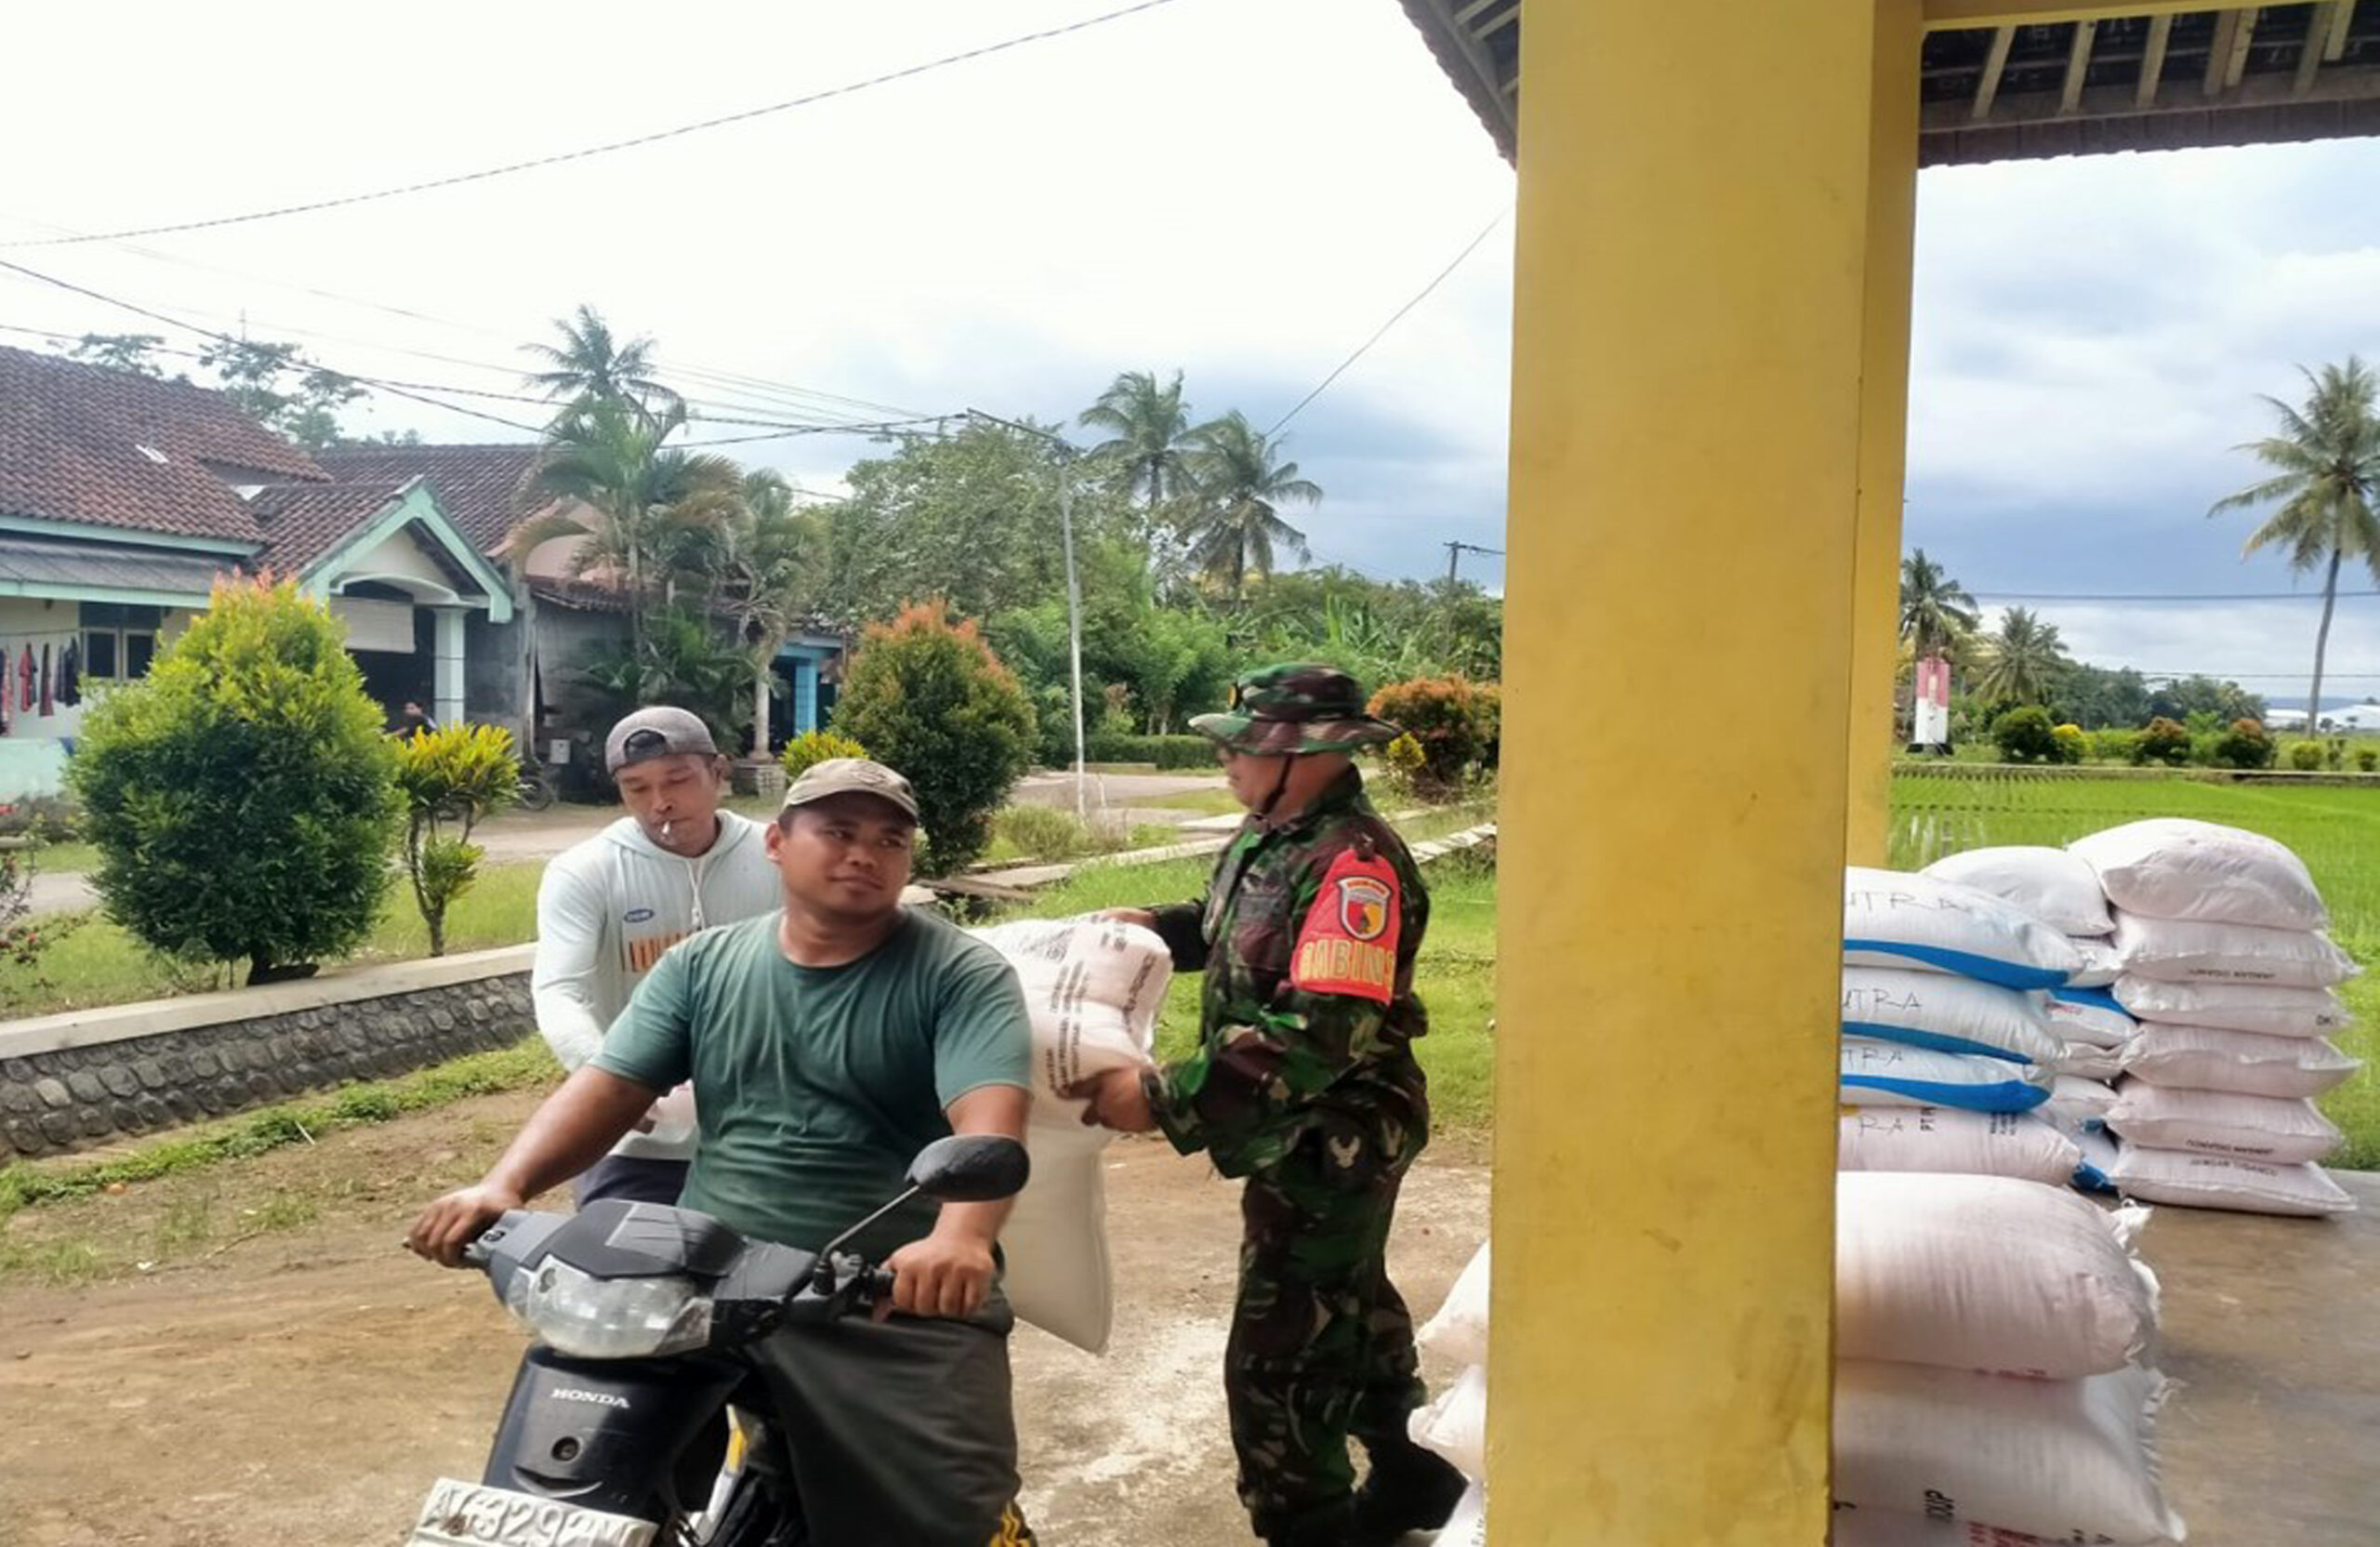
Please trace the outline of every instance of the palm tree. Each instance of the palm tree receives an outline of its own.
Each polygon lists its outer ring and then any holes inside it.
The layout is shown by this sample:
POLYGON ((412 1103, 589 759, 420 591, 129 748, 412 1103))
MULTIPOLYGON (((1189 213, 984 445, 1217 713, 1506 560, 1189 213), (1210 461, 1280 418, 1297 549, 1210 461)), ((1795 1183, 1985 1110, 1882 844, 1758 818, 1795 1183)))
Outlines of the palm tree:
POLYGON ((1280 517, 1281 503, 1316 504, 1324 496, 1320 486, 1300 476, 1297 463, 1276 461, 1281 443, 1256 430, 1240 411, 1234 411, 1190 432, 1191 503, 1183 521, 1192 561, 1211 580, 1224 587, 1235 602, 1242 597, 1248 574, 1270 575, 1276 545, 1287 547, 1302 560, 1308 554, 1303 533, 1280 517))
POLYGON ((562 342, 558 345, 532 342, 522 350, 547 363, 550 368, 524 376, 524 384, 565 403, 564 415, 606 400, 628 403, 651 415, 683 403, 677 394, 653 376, 654 341, 646 336, 621 342, 592 306, 581 302, 574 319, 554 319, 562 342))
POLYGON ((1980 625, 1980 616, 1974 597, 1920 549, 1904 558, 1900 575, 1899 632, 1918 658, 1945 654, 1980 625))
POLYGON ((1977 689, 1988 698, 2033 705, 2043 704, 2070 661, 2056 626, 2042 623, 2034 613, 2023 608, 2012 607, 2004 610, 1999 629, 1985 640, 1986 658, 1977 689))
POLYGON ((2302 410, 2265 396, 2279 421, 2281 434, 2238 446, 2275 470, 2274 476, 2218 500, 2209 515, 2280 501, 2279 507, 2246 538, 2242 559, 2268 546, 2282 548, 2295 572, 2324 569, 2323 602, 2316 642, 2307 724, 2309 732, 2320 729, 2325 654, 2342 566, 2348 558, 2358 558, 2380 579, 2380 520, 2373 504, 2380 492, 2380 382, 2360 358, 2350 355, 2343 365, 2326 364, 2317 373, 2299 367, 2310 389, 2302 410))
POLYGON ((737 619, 740 636, 753 652, 753 755, 766 756, 770 736, 770 686, 776 653, 799 625, 815 590, 824 542, 816 516, 795 506, 793 488, 774 469, 756 469, 745 473, 735 504, 710 537, 707 553, 719 607, 737 619))
POLYGON ((533 488, 548 499, 570 502, 532 516, 509 533, 503 551, 517 566, 542 543, 566 536, 585 538, 569 560, 573 575, 604 571, 625 579, 634 644, 641 650, 645 639, 649 584, 658 572, 674 596, 675 562, 686 550, 688 536, 717 528, 741 498, 742 470, 726 456, 687 451, 663 443, 684 423, 683 404, 668 401, 657 415, 628 398, 602 397, 582 402, 557 422, 533 488))
POLYGON ((1111 438, 1092 447, 1090 454, 1113 469, 1123 493, 1143 495, 1150 518, 1184 492, 1186 469, 1192 455, 1189 408, 1183 399, 1183 374, 1177 369, 1170 385, 1160 389, 1153 372, 1120 373, 1095 403, 1078 416, 1080 425, 1114 431, 1111 438))

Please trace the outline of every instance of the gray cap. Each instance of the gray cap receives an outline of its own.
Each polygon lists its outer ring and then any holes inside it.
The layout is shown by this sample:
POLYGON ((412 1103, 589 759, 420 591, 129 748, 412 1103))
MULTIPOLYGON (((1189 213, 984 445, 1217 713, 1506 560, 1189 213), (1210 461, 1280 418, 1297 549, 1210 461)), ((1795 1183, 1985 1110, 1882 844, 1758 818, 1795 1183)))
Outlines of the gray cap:
POLYGON ((901 809, 914 823, 921 819, 914 790, 905 776, 884 765, 866 759, 840 758, 822 760, 809 767, 788 786, 781 809, 792 809, 840 794, 856 793, 878 797, 901 809))
POLYGON ((605 771, 614 774, 632 763, 675 755, 719 756, 710 730, 699 717, 680 707, 656 706, 636 710, 615 724, 605 741, 605 771))

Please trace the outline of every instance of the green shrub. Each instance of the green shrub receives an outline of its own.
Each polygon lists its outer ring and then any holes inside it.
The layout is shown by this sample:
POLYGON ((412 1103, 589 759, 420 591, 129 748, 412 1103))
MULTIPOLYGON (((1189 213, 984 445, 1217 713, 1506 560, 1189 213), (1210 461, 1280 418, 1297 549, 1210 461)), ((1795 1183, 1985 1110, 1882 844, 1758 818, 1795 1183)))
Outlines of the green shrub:
POLYGON ((1501 685, 1494 682, 1474 684, 1474 727, 1480 745, 1479 763, 1483 768, 1493 770, 1499 768, 1501 757, 1501 685))
POLYGON ((2069 723, 2054 726, 2053 734, 2056 745, 2056 752, 2052 760, 2064 765, 2080 765, 2085 761, 2089 751, 2088 736, 2079 726, 2069 723))
POLYGON ((2135 763, 2143 760, 2135 756, 2144 733, 2136 730, 2112 728, 2087 732, 2090 759, 2097 761, 2120 763, 2135 763))
POLYGON ((2188 760, 2192 747, 2192 734, 2185 725, 2169 718, 2156 717, 2141 734, 2132 751, 2132 761, 2137 765, 2154 761, 2170 766, 2180 766, 2188 760))
POLYGON ((1422 764, 1413 778, 1416 792, 1425 798, 1442 798, 1460 791, 1466 773, 1482 762, 1488 741, 1481 733, 1490 723, 1485 719, 1476 687, 1459 673, 1436 678, 1420 678, 1382 687, 1370 698, 1369 713, 1396 726, 1421 747, 1422 764))
POLYGON ((2288 748, 2288 762, 2293 770, 2309 772, 2321 770, 2324 762, 2324 749, 2320 742, 2309 739, 2301 739, 2291 743, 2288 748))
POLYGON ((834 717, 834 730, 871 749, 876 758, 908 776, 918 795, 925 844, 919 860, 923 874, 954 874, 979 856, 989 843, 991 817, 1029 763, 1037 732, 1033 707, 1023 689, 981 638, 972 620, 951 621, 945 602, 937 601, 906 608, 892 622, 870 627, 851 663, 834 717))
POLYGON ((419 731, 397 742, 396 784, 407 812, 403 854, 416 901, 427 929, 430 957, 443 956, 445 946, 444 922, 449 906, 473 885, 483 850, 469 841, 476 823, 518 800, 520 765, 509 731, 496 726, 460 724, 419 731))
POLYGON ((858 741, 828 730, 813 730, 789 739, 782 753, 780 760, 788 780, 797 779, 811 767, 819 762, 838 759, 865 759, 871 756, 858 741))
POLYGON ((1215 763, 1215 744, 1204 736, 1193 734, 1128 735, 1103 733, 1086 737, 1086 757, 1089 761, 1150 763, 1161 771, 1211 769, 1215 763))
POLYGON ((2365 773, 2380 772, 2380 748, 2370 747, 2360 747, 2355 749, 2353 756, 2357 770, 2365 773))
POLYGON ((2258 721, 2243 718, 2236 721, 2215 741, 2213 751, 2214 760, 2217 765, 2245 770, 2268 768, 2272 764, 2276 750, 2274 742, 2258 721))
POLYGON ((395 752, 335 617, 291 582, 264 578, 218 581, 207 611, 158 655, 149 678, 114 688, 88 710, 70 774, 100 862, 92 879, 112 918, 160 953, 186 962, 251 961, 250 983, 296 974, 354 947, 370 931, 393 876, 388 862, 401 811, 393 781, 395 752))
POLYGON ((2037 706, 2020 706, 1999 716, 1992 723, 1991 735, 2003 761, 2019 763, 2054 762, 2059 759, 2059 746, 2047 710, 2037 706))

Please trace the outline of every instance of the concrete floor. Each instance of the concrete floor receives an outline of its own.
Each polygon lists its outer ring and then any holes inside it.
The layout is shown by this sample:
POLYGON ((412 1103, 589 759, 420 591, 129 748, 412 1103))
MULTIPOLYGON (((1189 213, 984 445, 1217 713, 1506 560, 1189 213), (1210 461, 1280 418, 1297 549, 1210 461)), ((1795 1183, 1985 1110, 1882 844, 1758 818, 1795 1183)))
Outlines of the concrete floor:
POLYGON ((2160 1366, 2183 1386, 2161 1421, 2160 1446, 2169 1495, 2189 1527, 2189 1547, 2372 1547, 2380 1541, 2380 1173, 2333 1172, 2361 1206, 2359 1213, 2327 1223, 2159 1207, 2141 1243, 2163 1287, 2160 1366))

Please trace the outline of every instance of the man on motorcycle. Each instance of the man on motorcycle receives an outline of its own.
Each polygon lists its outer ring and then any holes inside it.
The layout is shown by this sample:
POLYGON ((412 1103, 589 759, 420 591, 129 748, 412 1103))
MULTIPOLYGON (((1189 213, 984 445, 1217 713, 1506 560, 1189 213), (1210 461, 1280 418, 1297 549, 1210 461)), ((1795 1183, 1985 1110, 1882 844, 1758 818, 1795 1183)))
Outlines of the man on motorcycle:
MULTIPOLYGON (((782 888, 764 847, 765 826, 721 808, 728 768, 703 720, 681 708, 652 706, 622 718, 606 738, 605 760, 627 814, 552 860, 539 889, 537 946, 531 980, 538 1029, 564 1068, 574 1070, 592 1058, 637 985, 668 947, 705 927, 740 921, 775 909, 782 888)), ((694 1132, 682 1122, 646 1121, 575 1181, 574 1194, 581 1206, 608 1197, 670 1204, 681 1195, 694 1148, 694 1132)))
MULTIPOLYGON (((502 1213, 575 1174, 634 1125, 662 1091, 691 1078, 701 1136, 683 1201, 748 1236, 813 1250, 901 1188, 907 1163, 923 1144, 950 1131, 1023 1136, 1029 1101, 1030 1033, 1022 991, 1000 956, 936 916, 902 907, 919 809, 906 778, 864 760, 830 760, 798 778, 764 843, 782 885, 782 911, 700 934, 659 959, 594 1056, 542 1105, 483 1181, 431 1203, 407 1236, 413 1250, 450 1265, 502 1213)), ((892 1542, 942 1547, 1029 1540, 1012 1504, 1018 1488, 1007 1342, 1012 1318, 996 1285, 995 1245, 1009 1205, 1005 1202, 908 1205, 860 1235, 852 1247, 894 1273, 890 1316, 780 1329, 755 1354, 790 1455, 800 1509, 817 1547, 892 1542)))

